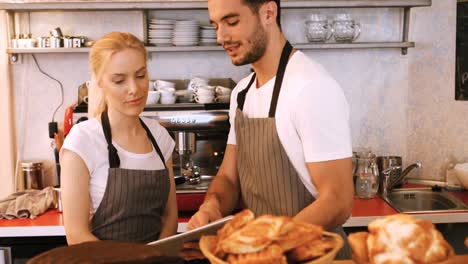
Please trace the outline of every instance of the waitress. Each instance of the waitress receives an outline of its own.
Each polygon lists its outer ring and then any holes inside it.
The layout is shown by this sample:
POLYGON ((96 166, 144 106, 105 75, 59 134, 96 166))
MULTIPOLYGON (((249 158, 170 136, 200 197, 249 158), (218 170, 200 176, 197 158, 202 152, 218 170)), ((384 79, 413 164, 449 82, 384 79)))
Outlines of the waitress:
POLYGON ((114 240, 145 243, 173 235, 177 229, 177 207, 171 157, 175 144, 167 131, 155 120, 143 120, 139 118, 145 106, 148 90, 147 54, 143 43, 130 33, 112 32, 95 42, 90 51, 90 63, 95 89, 100 89, 101 96, 94 117, 73 127, 66 139, 60 153, 63 209, 66 236, 68 244, 76 244, 88 241, 101 240, 114 240))

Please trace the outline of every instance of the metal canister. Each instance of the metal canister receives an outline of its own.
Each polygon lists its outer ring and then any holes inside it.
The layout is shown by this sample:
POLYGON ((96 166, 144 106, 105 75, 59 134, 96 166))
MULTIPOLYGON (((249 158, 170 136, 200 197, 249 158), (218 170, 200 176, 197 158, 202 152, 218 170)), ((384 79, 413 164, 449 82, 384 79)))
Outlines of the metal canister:
POLYGON ((49 40, 50 48, 60 48, 61 46, 61 38, 56 37, 52 36, 48 38, 50 39, 49 40))
POLYGON ((69 37, 65 37, 63 38, 64 48, 73 48, 73 39, 69 37))
POLYGON ((45 48, 49 47, 49 37, 37 37, 37 46, 40 48, 45 48))
POLYGON ((78 37, 74 37, 72 40, 73 43, 72 44, 73 48, 80 48, 82 45, 82 39, 78 37))
POLYGON ((42 189, 43 187, 43 162, 41 161, 24 161, 22 162, 21 163, 21 169, 22 179, 24 179, 25 187, 27 189, 42 189))

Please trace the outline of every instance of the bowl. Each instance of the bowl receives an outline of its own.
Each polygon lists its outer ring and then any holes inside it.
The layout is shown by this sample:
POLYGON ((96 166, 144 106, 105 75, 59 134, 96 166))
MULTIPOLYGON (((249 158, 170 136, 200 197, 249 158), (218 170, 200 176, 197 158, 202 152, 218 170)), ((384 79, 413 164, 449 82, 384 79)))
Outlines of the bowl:
POLYGON ((455 173, 458 179, 462 186, 466 189, 468 189, 468 163, 460 163, 462 164, 457 164, 454 168, 455 173))
MULTIPOLYGON (((199 243, 200 249, 206 258, 213 264, 227 264, 229 263, 217 257, 213 252, 217 243, 217 236, 202 236, 199 243)), ((332 237, 336 242, 336 246, 330 251, 321 257, 307 262, 303 262, 303 264, 327 264, 332 263, 336 256, 339 250, 343 247, 344 243, 342 238, 337 234, 329 232, 324 232, 322 236, 332 237)))
POLYGON ((150 91, 149 90, 148 95, 146 102, 146 106, 147 105, 157 104, 159 100, 160 96, 160 92, 158 91, 150 91))

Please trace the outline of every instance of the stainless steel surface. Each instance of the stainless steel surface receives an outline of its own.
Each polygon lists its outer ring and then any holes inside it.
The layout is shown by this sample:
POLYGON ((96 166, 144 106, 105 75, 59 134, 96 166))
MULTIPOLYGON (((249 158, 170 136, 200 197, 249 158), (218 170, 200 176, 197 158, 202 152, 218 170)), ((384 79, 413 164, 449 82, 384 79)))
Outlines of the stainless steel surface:
POLYGON ((210 184, 212 180, 215 176, 203 175, 201 177, 201 181, 198 185, 193 185, 187 182, 183 184, 180 184, 176 186, 176 193, 204 193, 207 191, 210 184))
POLYGON ((160 124, 170 131, 190 131, 209 130, 226 131, 226 134, 229 129, 229 114, 228 110, 218 111, 208 111, 173 111, 152 113, 150 112, 143 112, 142 116, 158 120, 160 124))
MULTIPOLYGON (((146 9, 207 9, 207 1, 193 0, 159 0, 151 1, 121 1, 74 1, 69 3, 62 1, 46 1, 26 3, 0 3, 0 9, 13 10, 103 10, 108 10, 131 9, 137 10, 146 9)), ((283 0, 281 4, 282 8, 321 8, 344 7, 353 8, 376 7, 408 7, 431 6, 432 0, 283 0)))
POLYGON ((380 193, 384 195, 385 197, 391 190, 390 185, 391 175, 396 171, 401 171, 401 166, 392 166, 383 170, 381 173, 383 176, 381 177, 382 181, 381 180, 382 185, 380 186, 379 184, 380 193))
POLYGON ((63 39, 64 48, 73 48, 73 39, 71 38, 66 37, 64 38, 63 39))
POLYGON ((387 203, 400 213, 423 213, 446 212, 468 211, 468 206, 458 199, 444 191, 438 192, 433 191, 429 188, 413 188, 409 189, 401 189, 395 190, 387 195, 382 197, 387 203))
POLYGON ((399 156, 381 156, 377 157, 377 163, 379 170, 379 193, 383 193, 384 191, 384 184, 387 188, 388 183, 389 185, 389 180, 392 178, 396 178, 401 174, 402 170, 401 168, 402 164, 402 158, 399 156), (384 173, 383 172, 393 167, 399 167, 388 171, 390 175, 384 175, 384 173), (390 178, 390 179, 385 179, 386 176, 390 178))
POLYGON ((406 169, 402 170, 402 158, 399 156, 377 156, 377 162, 379 169, 379 193, 383 193, 388 192, 402 183, 403 179, 411 173, 414 169, 422 167, 420 162, 409 165, 406 169))
POLYGON ((389 183, 388 190, 391 190, 402 183, 403 179, 412 171, 415 169, 423 167, 422 166, 420 162, 416 162, 416 163, 409 165, 407 168, 402 171, 400 175, 395 175, 398 177, 394 178, 390 178, 389 181, 390 181, 389 183))
POLYGON ((179 155, 186 154, 192 154, 196 152, 196 135, 194 132, 190 132, 178 131, 173 133, 175 134, 176 149, 179 154, 179 155))
POLYGON ((427 186, 445 186, 447 182, 443 181, 429 180, 425 179, 413 178, 408 178, 407 176, 406 181, 408 183, 415 184, 419 184, 427 186))

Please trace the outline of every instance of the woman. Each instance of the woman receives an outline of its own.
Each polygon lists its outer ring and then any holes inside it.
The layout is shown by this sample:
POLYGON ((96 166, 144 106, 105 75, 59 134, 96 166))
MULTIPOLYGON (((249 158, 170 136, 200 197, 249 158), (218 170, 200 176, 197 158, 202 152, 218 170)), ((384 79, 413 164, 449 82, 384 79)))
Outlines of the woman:
POLYGON ((73 244, 96 240, 115 240, 145 243, 176 234, 177 226, 177 208, 171 156, 175 145, 169 134, 157 121, 148 119, 143 122, 139 117, 145 106, 148 90, 147 54, 143 43, 130 33, 112 32, 95 42, 90 51, 90 65, 95 87, 100 90, 102 97, 93 118, 74 126, 67 137, 62 148, 60 158, 62 169, 61 183, 64 219, 67 242, 73 244))

